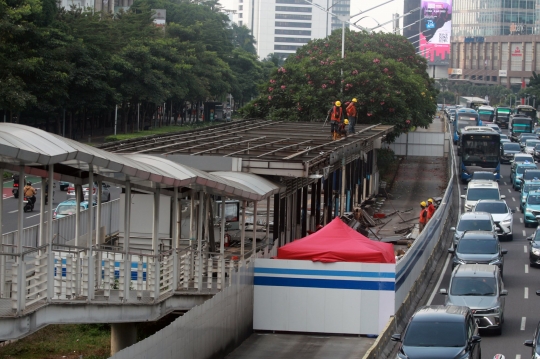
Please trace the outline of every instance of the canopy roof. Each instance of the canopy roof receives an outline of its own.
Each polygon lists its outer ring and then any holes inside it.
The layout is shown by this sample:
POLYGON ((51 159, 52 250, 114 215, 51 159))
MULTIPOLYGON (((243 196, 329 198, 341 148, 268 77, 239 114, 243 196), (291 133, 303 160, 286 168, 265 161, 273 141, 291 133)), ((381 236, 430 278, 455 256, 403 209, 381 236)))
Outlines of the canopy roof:
POLYGON ((340 218, 336 217, 333 221, 318 231, 306 237, 288 244, 278 249, 277 259, 309 260, 328 263, 333 262, 351 262, 374 263, 395 263, 395 257, 392 244, 373 241, 352 229, 343 222, 340 218))
POLYGON ((94 172, 105 175, 108 173, 116 178, 128 179, 134 183, 138 183, 149 188, 158 185, 162 187, 187 187, 197 191, 202 190, 208 193, 241 199, 258 201, 266 198, 280 191, 280 187, 262 178, 257 179, 233 174, 212 174, 170 161, 165 158, 141 154, 116 154, 31 127, 12 123, 0 123, 0 162, 17 166, 32 166, 39 167, 54 164, 61 164, 61 167, 55 167, 55 172, 74 178, 76 172, 82 177, 81 171, 89 171, 89 165, 94 165, 94 172))

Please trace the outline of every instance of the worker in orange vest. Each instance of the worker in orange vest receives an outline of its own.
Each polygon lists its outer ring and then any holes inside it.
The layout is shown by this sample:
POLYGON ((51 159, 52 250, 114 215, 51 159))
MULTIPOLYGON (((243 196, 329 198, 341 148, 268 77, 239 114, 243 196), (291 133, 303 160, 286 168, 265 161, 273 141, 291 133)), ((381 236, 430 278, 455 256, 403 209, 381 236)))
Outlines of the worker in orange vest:
POLYGON ((428 220, 427 215, 428 215, 426 206, 427 206, 425 201, 423 201, 419 204, 421 205, 421 210, 419 218, 419 229, 420 233, 421 233, 427 223, 428 220))
POLYGON ((346 110, 349 122, 349 133, 354 134, 355 132, 355 127, 357 115, 357 110, 355 106, 357 102, 357 98, 353 98, 352 100, 347 107, 346 110))
POLYGON ((339 138, 340 137, 338 137, 339 125, 344 117, 344 111, 341 105, 341 101, 336 101, 334 105, 329 111, 330 120, 331 126, 332 139, 335 140, 339 138))
POLYGON ((431 198, 429 198, 428 201, 427 213, 427 217, 428 221, 432 218, 436 209, 433 203, 433 199, 431 198))

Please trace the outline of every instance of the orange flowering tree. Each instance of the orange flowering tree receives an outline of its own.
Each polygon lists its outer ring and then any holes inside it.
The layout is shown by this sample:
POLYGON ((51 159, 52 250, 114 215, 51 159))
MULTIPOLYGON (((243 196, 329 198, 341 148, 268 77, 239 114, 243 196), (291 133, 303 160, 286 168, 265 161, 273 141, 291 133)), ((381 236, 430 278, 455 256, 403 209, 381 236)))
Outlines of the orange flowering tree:
POLYGON ((395 136, 413 127, 428 127, 436 110, 436 98, 438 93, 426 71, 427 67, 426 61, 423 57, 416 55, 414 47, 402 36, 382 33, 351 32, 347 30, 345 44, 345 57, 341 59, 341 31, 335 31, 329 38, 314 40, 299 49, 287 59, 283 66, 274 71, 267 83, 260 87, 260 96, 240 110, 244 117, 302 121, 324 120, 334 101, 339 100, 343 103, 357 97, 358 124, 390 124, 395 126, 395 136))

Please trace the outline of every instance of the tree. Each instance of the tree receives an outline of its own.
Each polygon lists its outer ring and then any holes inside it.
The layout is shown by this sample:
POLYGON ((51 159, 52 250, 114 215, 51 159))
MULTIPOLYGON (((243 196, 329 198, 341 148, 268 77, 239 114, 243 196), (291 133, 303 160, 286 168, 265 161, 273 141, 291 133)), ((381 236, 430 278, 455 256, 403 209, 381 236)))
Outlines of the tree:
POLYGON ((232 40, 234 47, 241 48, 247 52, 252 54, 256 54, 255 46, 256 42, 251 32, 245 25, 239 26, 233 22, 231 29, 232 33, 232 40))
POLYGON ((395 125, 394 136, 407 131, 411 126, 426 127, 430 124, 436 111, 436 101, 437 91, 433 86, 433 81, 427 76, 425 59, 415 54, 414 47, 403 37, 391 34, 370 34, 363 32, 346 31, 346 57, 341 60, 341 33, 337 30, 327 39, 315 40, 297 50, 296 54, 289 56, 283 67, 274 71, 269 82, 260 89, 261 96, 246 106, 242 111, 245 116, 254 117, 265 117, 290 120, 323 120, 334 101, 339 100, 343 102, 354 97, 358 99, 358 119, 360 124, 381 123, 395 125))

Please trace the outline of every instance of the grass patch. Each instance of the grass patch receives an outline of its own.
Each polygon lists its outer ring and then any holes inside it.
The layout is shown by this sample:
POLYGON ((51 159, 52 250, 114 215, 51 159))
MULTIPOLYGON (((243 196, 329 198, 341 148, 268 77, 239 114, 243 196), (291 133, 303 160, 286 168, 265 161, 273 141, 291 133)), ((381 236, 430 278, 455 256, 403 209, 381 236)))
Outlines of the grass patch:
POLYGON ((148 130, 125 134, 110 135, 105 138, 105 142, 111 142, 125 140, 133 139, 147 136, 170 133, 175 132, 179 132, 191 130, 225 123, 220 121, 221 122, 199 122, 195 124, 175 125, 165 126, 148 130))
POLYGON ((82 324, 78 325, 50 325, 23 339, 0 348, 0 359, 10 359, 14 358, 21 359, 51 359, 55 358, 77 359, 81 358, 88 359, 104 359, 110 357, 110 326, 106 324, 82 324))

